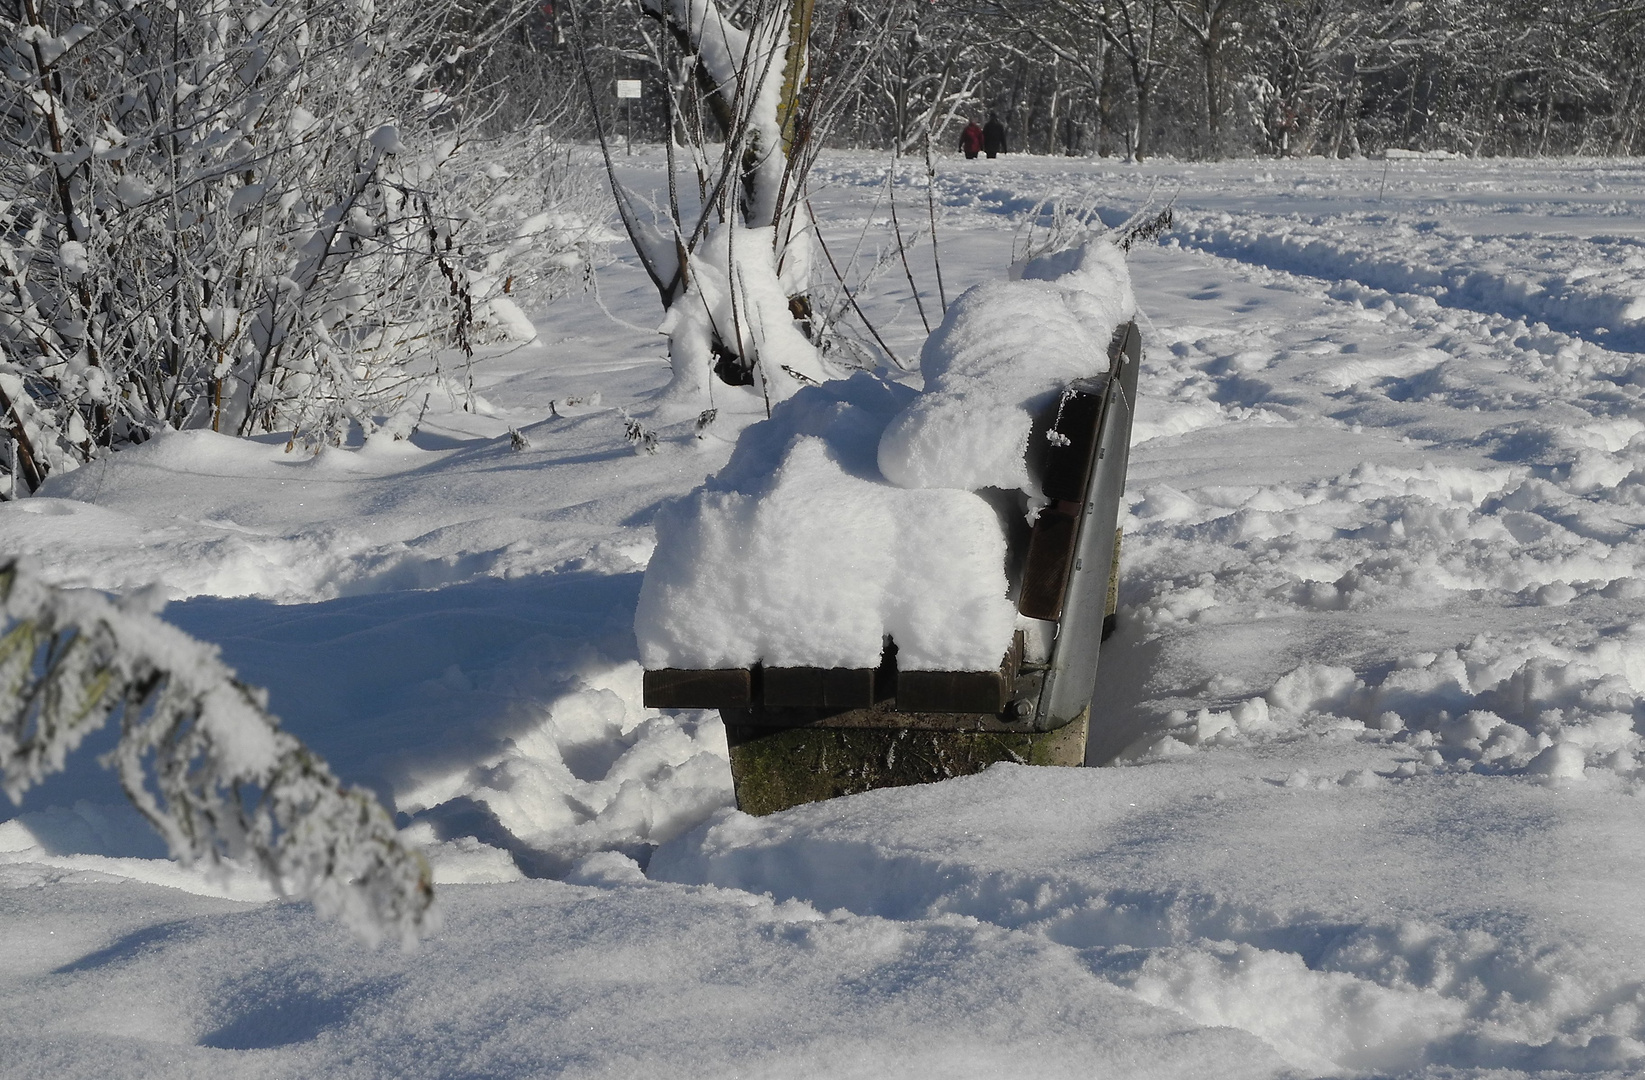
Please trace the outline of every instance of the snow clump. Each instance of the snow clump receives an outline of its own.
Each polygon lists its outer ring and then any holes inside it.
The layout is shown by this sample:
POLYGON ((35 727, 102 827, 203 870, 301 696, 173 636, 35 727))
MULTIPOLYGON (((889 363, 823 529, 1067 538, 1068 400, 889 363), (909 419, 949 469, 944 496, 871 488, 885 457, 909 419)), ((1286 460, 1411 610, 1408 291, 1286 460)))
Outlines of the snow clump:
POLYGON ((1039 494, 1025 459, 1033 420, 1070 380, 1101 374, 1115 328, 1136 309, 1122 252, 1099 239, 1076 251, 1030 263, 1024 274, 1056 279, 982 284, 960 297, 925 347, 923 394, 866 374, 803 389, 743 434, 728 466, 702 488, 658 514, 658 544, 642 588, 634 626, 646 668, 726 668, 756 665, 866 668, 877 666, 887 635, 895 641, 903 670, 985 670, 998 666, 1017 625, 1005 570, 1006 544, 999 511, 977 489, 1004 488, 1039 494))
POLYGON ((658 545, 642 586, 635 622, 641 657, 646 668, 728 668, 763 663, 776 666, 875 667, 887 633, 895 637, 904 669, 949 670, 997 665, 1015 627, 1015 611, 1006 597, 1004 536, 995 511, 980 495, 956 490, 904 491, 886 484, 874 468, 872 455, 880 433, 910 392, 861 373, 848 380, 805 389, 745 433, 726 468, 692 495, 658 513, 658 545))
POLYGON ((1030 477, 1025 455, 1034 420, 1070 381, 1095 375, 1105 368, 1108 347, 1116 328, 1135 315, 1136 302, 1122 251, 1100 238, 1077 249, 1036 259, 1023 268, 1023 280, 984 283, 966 292, 951 307, 942 325, 927 339, 920 362, 926 391, 887 428, 878 449, 878 466, 888 481, 905 488, 1018 489, 1037 496, 1038 484, 1030 477))

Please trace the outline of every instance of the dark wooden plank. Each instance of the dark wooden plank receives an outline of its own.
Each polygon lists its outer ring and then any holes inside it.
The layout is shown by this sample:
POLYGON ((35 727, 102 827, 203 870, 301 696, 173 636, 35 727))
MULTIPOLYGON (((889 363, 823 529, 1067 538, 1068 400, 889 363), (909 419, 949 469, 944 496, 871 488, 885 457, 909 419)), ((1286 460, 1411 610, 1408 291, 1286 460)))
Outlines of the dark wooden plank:
POLYGON ((643 703, 648 707, 664 709, 685 708, 727 708, 746 707, 753 703, 753 676, 747 668, 732 669, 661 669, 644 671, 643 680, 643 703))
MULTIPOLYGON (((1078 380, 1059 397, 1047 435, 1051 445, 1045 451, 1041 468, 1041 489, 1049 499, 1083 503, 1089 486, 1095 446, 1098 439, 1105 385, 1100 379, 1078 380)), ((1139 359, 1141 338, 1133 321, 1116 329, 1108 350, 1108 359, 1112 370, 1122 354, 1134 363, 1139 359)))
POLYGON ((863 669, 796 667, 768 667, 763 669, 763 705, 782 707, 815 706, 845 708, 868 708, 875 702, 876 669, 863 669))
POLYGON ((819 706, 823 704, 823 669, 814 667, 767 667, 762 669, 762 703, 768 706, 796 707, 801 706, 819 706))
POLYGON ((959 711, 951 708, 953 696, 951 682, 953 673, 942 671, 899 671, 898 695, 896 703, 898 711, 913 712, 936 712, 959 711))
POLYGON ((823 683, 824 699, 823 704, 828 707, 861 708, 872 706, 877 698, 876 669, 851 669, 838 668, 825 670, 823 683))
POLYGON ((1054 621, 1060 618, 1075 543, 1077 518, 1061 506, 1053 505, 1043 509, 1037 519, 1032 533, 1019 589, 1018 611, 1027 617, 1054 621))
POLYGON ((1023 634, 1017 631, 998 668, 992 671, 899 671, 895 710, 899 713, 963 713, 987 715, 1004 713, 1013 696, 1022 658, 1023 634))
POLYGON ((1011 686, 1003 671, 900 671, 896 709, 908 712, 952 712, 993 714, 1001 712, 1009 701, 1011 686))
POLYGON ((1060 399, 1057 415, 1048 433, 1051 444, 1046 451, 1041 482, 1042 491, 1049 499, 1082 502, 1088 486, 1102 405, 1102 395, 1071 387, 1060 399))

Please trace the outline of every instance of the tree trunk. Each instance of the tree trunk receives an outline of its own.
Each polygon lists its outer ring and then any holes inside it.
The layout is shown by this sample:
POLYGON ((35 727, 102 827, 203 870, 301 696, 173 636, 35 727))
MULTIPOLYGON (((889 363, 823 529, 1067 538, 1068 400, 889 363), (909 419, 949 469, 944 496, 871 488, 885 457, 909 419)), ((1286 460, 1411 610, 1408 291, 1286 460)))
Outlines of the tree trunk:
POLYGON ((1207 37, 1202 49, 1204 84, 1204 105, 1206 117, 1206 138, 1205 153, 1208 158, 1217 159, 1220 155, 1220 133, 1221 105, 1219 93, 1219 43, 1215 34, 1207 37))
POLYGON ((1554 99, 1554 87, 1551 72, 1546 75, 1546 90, 1539 141, 1536 153, 1538 157, 1545 156, 1551 127, 1554 99))
POLYGON ((1133 153, 1136 161, 1143 161, 1147 153, 1151 153, 1151 147, 1148 142, 1151 119, 1151 89, 1148 79, 1142 79, 1136 87, 1136 103, 1135 134, 1133 142, 1133 153))
POLYGON ((1117 62, 1114 50, 1110 47, 1105 49, 1098 92, 1098 116, 1097 149, 1100 156, 1111 156, 1114 151, 1115 116, 1117 108, 1116 89, 1118 82, 1117 62))
POLYGON ((791 156, 797 137, 804 134, 798 131, 801 95, 806 81, 806 61, 813 19, 815 0, 793 0, 789 22, 789 45, 784 62, 778 109, 778 116, 781 126, 784 155, 791 156))

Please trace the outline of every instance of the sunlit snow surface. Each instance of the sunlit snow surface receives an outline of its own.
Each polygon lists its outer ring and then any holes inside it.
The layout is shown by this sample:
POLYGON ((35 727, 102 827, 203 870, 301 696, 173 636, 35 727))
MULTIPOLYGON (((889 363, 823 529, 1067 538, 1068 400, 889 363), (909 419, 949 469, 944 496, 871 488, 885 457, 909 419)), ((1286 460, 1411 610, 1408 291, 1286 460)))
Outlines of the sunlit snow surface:
MULTIPOLYGON (((1046 196, 1117 222, 1146 201, 1175 199, 1179 228, 1131 259, 1147 346, 1127 501, 1121 629, 1104 649, 1092 758, 1119 764, 1085 771, 998 767, 978 777, 839 800, 755 821, 732 812, 723 738, 712 715, 661 716, 642 708, 632 620, 657 508, 725 464, 738 429, 760 416, 727 397, 711 427, 647 421, 650 396, 668 380, 659 342, 579 299, 538 315, 541 343, 479 364, 473 400, 437 399, 414 441, 305 454, 203 433, 170 436, 52 481, 41 498, 0 505, 0 549, 29 555, 51 581, 122 591, 160 582, 171 621, 211 642, 345 778, 378 790, 433 856, 446 926, 416 954, 368 950, 303 907, 273 903, 249 878, 173 867, 94 761, 106 737, 0 824, 0 1076, 1136 1077, 1637 1075, 1645 1071, 1645 829, 1639 725, 1645 689, 1645 167, 1638 163, 1354 162, 1123 165, 1015 158, 943 162, 937 184, 947 297, 1002 275, 1046 196), (630 448, 619 408, 659 428, 655 455, 630 448)), ((868 263, 889 238, 882 159, 825 156, 814 201, 835 254, 868 263)), ((898 356, 916 359, 925 328, 901 281, 888 273, 864 292, 898 356)), ((601 273, 606 305, 641 328, 659 322, 653 289, 627 259, 601 273)), ((941 306, 923 247, 913 262, 933 325, 941 306)), ((643 189, 663 185, 657 159, 636 154, 628 176, 643 189)), ((905 219, 923 215, 922 183, 904 178, 905 219)))

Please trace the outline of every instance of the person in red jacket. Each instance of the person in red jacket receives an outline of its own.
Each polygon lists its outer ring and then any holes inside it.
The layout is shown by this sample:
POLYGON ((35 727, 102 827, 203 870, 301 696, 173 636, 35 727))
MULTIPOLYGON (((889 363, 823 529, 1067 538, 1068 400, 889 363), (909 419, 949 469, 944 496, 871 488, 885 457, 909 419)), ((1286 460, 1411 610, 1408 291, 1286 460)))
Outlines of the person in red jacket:
POLYGON ((962 131, 960 139, 960 148, 967 159, 975 159, 982 148, 984 139, 983 129, 973 120, 968 121, 968 126, 962 131))

